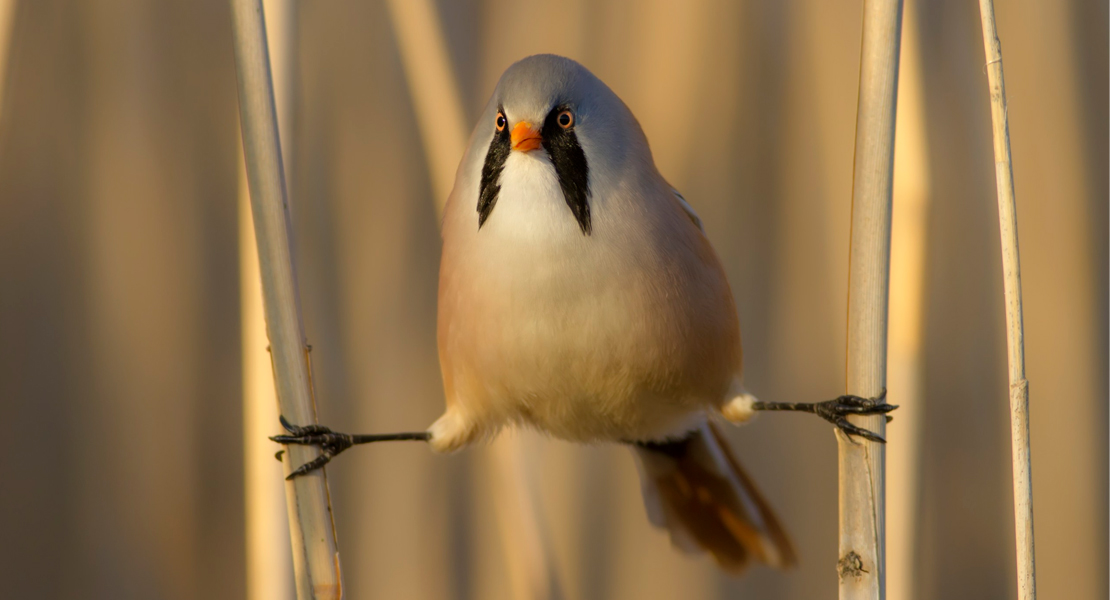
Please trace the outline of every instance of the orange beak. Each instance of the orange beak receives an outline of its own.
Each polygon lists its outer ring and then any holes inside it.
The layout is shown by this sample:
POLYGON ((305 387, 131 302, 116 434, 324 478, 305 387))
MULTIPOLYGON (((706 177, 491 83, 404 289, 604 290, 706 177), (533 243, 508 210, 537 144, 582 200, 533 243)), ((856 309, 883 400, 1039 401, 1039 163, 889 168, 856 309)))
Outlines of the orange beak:
POLYGON ((535 150, 541 147, 542 143, 542 136, 534 129, 530 123, 520 121, 514 128, 511 133, 511 140, 513 149, 518 151, 525 152, 535 150))

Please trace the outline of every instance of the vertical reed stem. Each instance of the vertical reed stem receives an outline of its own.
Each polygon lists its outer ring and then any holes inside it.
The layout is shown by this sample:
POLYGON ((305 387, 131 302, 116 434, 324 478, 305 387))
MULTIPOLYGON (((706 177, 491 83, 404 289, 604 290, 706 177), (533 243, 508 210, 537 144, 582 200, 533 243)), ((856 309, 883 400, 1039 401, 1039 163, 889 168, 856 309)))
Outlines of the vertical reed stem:
POLYGON ((1015 536, 1017 563, 1018 595, 1020 600, 1034 600, 1036 596, 1031 472, 1028 406, 1028 382, 1025 377, 1022 299, 1016 216, 1016 208, 1001 50, 994 17, 993 0, 980 0, 980 7, 991 104, 996 183, 1000 225, 1007 331, 1014 501, 1015 505, 1015 536))
MULTIPOLYGON (((276 390, 281 413, 297 425, 316 421, 310 366, 304 334, 293 264, 288 209, 262 5, 260 0, 231 0, 232 18, 242 135, 262 283, 264 309, 276 390)), ((297 593, 300 600, 342 597, 340 566, 325 472, 321 469, 285 483, 297 593)), ((320 451, 314 446, 286 447, 285 470, 313 459, 320 451)))
MULTIPOLYGON (((281 463, 273 459, 274 447, 268 436, 272 434, 279 416, 272 364, 269 355, 258 257, 245 168, 241 164, 239 192, 240 299, 241 303, 245 498, 246 526, 246 600, 291 600, 295 593, 288 517, 281 463)), ((288 165, 293 97, 293 71, 295 47, 295 0, 264 0, 264 12, 284 163, 288 165)))
MULTIPOLYGON (((878 396, 885 387, 887 318, 894 141, 902 8, 902 0, 865 0, 853 182, 848 315, 847 392, 868 397, 878 396)), ((885 599, 885 453, 882 445, 845 436, 838 431, 840 523, 839 562, 839 597, 843 599, 885 599)), ((852 419, 859 425, 884 435, 885 419, 882 415, 852 419)))

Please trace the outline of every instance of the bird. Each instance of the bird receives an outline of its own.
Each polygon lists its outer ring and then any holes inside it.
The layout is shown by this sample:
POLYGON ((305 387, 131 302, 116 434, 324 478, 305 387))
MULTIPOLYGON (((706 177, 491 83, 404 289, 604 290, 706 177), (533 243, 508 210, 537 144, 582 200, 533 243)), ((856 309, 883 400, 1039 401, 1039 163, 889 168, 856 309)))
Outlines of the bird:
POLYGON ((281 443, 317 444, 321 456, 293 471, 291 478, 320 467, 351 445, 390 440, 425 440, 434 452, 449 453, 492 438, 506 427, 527 427, 573 443, 619 443, 632 449, 638 463, 647 515, 681 550, 707 552, 726 572, 739 573, 754 562, 782 568, 795 564, 798 556, 781 522, 730 449, 720 428, 726 423, 744 423, 760 410, 789 410, 816 413, 846 432, 880 442, 882 438, 847 421, 849 414, 885 414, 894 408, 883 399, 846 395, 822 403, 760 402, 743 386, 741 337, 735 301, 724 270, 693 207, 657 170, 645 132, 630 109, 609 87, 578 61, 543 53, 518 60, 503 73, 471 134, 443 213, 437 313, 437 345, 447 409, 425 432, 349 435, 318 425, 294 425, 281 418, 288 434, 270 438, 281 443))

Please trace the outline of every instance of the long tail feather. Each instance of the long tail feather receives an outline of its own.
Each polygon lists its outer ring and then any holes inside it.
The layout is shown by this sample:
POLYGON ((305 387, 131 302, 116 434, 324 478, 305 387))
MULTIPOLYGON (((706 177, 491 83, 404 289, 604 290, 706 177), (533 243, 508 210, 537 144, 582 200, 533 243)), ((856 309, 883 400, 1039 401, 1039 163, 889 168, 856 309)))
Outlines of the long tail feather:
POLYGON ((712 423, 707 422, 683 439, 657 443, 640 443, 635 446, 640 463, 645 502, 652 523, 668 530, 675 545, 686 550, 707 550, 724 570, 736 573, 742 571, 752 560, 781 568, 796 564, 796 555, 788 538, 773 512, 734 457, 723 439, 712 423))

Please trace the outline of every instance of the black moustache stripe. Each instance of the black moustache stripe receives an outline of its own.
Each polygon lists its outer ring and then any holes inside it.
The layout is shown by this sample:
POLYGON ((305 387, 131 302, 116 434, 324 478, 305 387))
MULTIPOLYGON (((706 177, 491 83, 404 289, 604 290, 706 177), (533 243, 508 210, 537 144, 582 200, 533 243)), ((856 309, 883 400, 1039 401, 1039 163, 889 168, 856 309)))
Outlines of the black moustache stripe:
MULTIPOLYGON (((574 132, 574 126, 564 129, 557 122, 559 113, 569 108, 561 104, 548 113, 541 133, 544 147, 553 163, 566 202, 584 235, 590 235, 592 231, 590 208, 588 200, 590 193, 587 160, 574 132)), ((511 150, 511 136, 507 125, 504 130, 496 132, 490 144, 482 170, 480 184, 480 193, 477 207, 480 229, 494 209, 501 188, 499 179, 511 150)))
MULTIPOLYGON (((489 217, 496 203, 501 188, 499 179, 505 163, 511 151, 511 138, 508 126, 501 131, 496 131, 488 151, 482 170, 480 184, 480 193, 477 208, 479 215, 479 229, 489 217)), ((502 112, 500 106, 498 112, 502 112)))
POLYGON ((543 144, 552 161, 567 204, 579 225, 584 235, 590 235, 592 228, 590 208, 588 200, 590 195, 588 162, 574 131, 574 125, 565 129, 557 123, 558 114, 570 108, 566 106, 557 106, 548 114, 542 130, 543 144))

